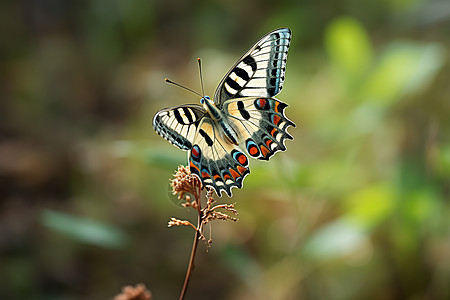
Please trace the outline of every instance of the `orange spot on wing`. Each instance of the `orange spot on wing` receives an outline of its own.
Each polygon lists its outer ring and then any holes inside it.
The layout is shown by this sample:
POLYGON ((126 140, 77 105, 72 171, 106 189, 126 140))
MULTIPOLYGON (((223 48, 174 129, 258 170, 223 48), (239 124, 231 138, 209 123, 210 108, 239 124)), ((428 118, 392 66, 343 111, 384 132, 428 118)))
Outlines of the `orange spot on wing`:
POLYGON ((219 175, 215 175, 214 178, 214 180, 218 181, 216 180, 221 180, 221 177, 219 175))
POLYGON ((227 174, 224 175, 224 180, 227 180, 232 178, 227 174))
POLYGON ((268 148, 270 148, 270 144, 271 145, 273 141, 269 139, 267 140, 266 140, 265 144, 266 144, 268 148))
POLYGON ((275 112, 279 113, 278 108, 279 102, 275 101, 275 107, 274 108, 275 112))
POLYGON ((245 168, 241 166, 237 166, 238 171, 242 174, 247 171, 247 168, 245 168))
POLYGON ((260 148, 264 157, 267 157, 267 154, 270 153, 269 149, 264 146, 261 146, 260 148))
POLYGON ((235 180, 240 177, 240 174, 233 169, 231 167, 229 170, 231 175, 233 176, 234 180, 235 180))
POLYGON ((200 174, 200 172, 199 168, 192 163, 192 160, 190 163, 190 168, 193 168, 197 170, 197 172, 199 172, 200 174))
POLYGON ((201 173, 203 178, 210 178, 210 177, 209 173, 203 172, 201 173))
POLYGON ((276 128, 273 128, 271 132, 270 131, 271 136, 275 137, 274 136, 274 135, 277 130, 276 128))

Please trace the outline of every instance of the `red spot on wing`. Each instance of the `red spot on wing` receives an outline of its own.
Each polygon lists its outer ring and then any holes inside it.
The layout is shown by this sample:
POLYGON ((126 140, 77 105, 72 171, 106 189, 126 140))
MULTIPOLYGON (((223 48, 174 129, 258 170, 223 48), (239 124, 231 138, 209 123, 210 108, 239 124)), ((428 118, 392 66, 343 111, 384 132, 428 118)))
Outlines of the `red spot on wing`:
POLYGON ((261 107, 261 109, 264 108, 266 105, 266 99, 262 98, 261 98, 257 100, 257 103, 260 109, 261 107))
POLYGON ((245 165, 247 163, 247 159, 245 155, 241 154, 238 156, 238 161, 241 165, 245 165))
POLYGON ((270 148, 270 144, 271 145, 273 141, 269 139, 268 138, 265 142, 265 144, 266 144, 268 148, 270 148))
POLYGON ((203 172, 201 173, 203 178, 210 178, 210 177, 209 173, 205 172, 203 172))
POLYGON ((273 123, 276 125, 278 125, 278 124, 281 119, 278 115, 274 115, 273 119, 273 123))
POLYGON ((250 146, 249 153, 251 156, 255 156, 258 155, 259 151, 256 146, 252 146, 251 148, 250 146))
POLYGON ((197 158, 199 155, 198 149, 195 147, 193 147, 191 151, 192 155, 197 158))

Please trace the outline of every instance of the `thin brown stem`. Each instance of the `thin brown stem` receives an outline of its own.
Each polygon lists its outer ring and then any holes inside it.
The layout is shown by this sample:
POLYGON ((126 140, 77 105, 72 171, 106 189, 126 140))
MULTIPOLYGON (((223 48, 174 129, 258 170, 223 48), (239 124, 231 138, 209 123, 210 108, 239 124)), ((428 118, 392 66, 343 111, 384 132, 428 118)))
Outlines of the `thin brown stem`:
MULTIPOLYGON (((180 166, 175 174, 171 184, 172 186, 174 195, 178 194, 178 199, 184 199, 185 201, 182 206, 196 209, 198 216, 197 226, 196 227, 190 222, 186 220, 181 220, 172 217, 168 224, 169 227, 176 226, 192 226, 196 231, 193 243, 189 262, 183 286, 178 300, 183 300, 187 291, 188 286, 194 267, 194 263, 199 241, 201 239, 206 240, 203 234, 203 229, 204 225, 209 223, 213 220, 228 220, 237 221, 238 219, 227 215, 221 212, 215 211, 218 209, 223 209, 237 215, 237 212, 234 208, 234 204, 211 206, 215 202, 212 196, 214 191, 212 188, 208 188, 206 194, 207 200, 203 209, 201 198, 203 187, 199 177, 191 175, 189 167, 180 166), (191 197, 194 197, 193 202, 191 197)), ((211 236, 208 242, 209 246, 211 242, 211 236)))
POLYGON ((198 242, 201 236, 202 224, 202 218, 201 207, 200 196, 199 194, 196 200, 197 204, 198 218, 198 222, 194 239, 188 267, 185 279, 182 290, 180 295, 179 300, 183 300, 186 292, 192 271, 194 267, 194 262, 197 250, 198 244, 198 242))

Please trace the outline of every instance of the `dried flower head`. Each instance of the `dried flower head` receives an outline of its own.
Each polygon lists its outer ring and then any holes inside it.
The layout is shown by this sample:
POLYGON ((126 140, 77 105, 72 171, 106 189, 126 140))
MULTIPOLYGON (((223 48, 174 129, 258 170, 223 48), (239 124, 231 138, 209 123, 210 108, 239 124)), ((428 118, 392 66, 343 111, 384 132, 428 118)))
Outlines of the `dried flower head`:
POLYGON ((168 223, 168 227, 176 226, 180 226, 182 225, 186 226, 190 226, 195 230, 197 230, 197 228, 190 222, 186 220, 182 220, 172 217, 170 221, 168 223))
POLYGON ((147 290, 144 284, 139 284, 134 287, 130 286, 126 286, 122 288, 122 293, 114 297, 114 300, 151 300, 152 298, 151 291, 147 290))
POLYGON ((203 211, 203 221, 205 225, 213 220, 221 220, 225 221, 230 220, 235 222, 239 220, 238 219, 221 212, 217 209, 222 209, 226 211, 231 211, 229 212, 233 213, 236 217, 238 214, 237 210, 234 207, 234 203, 232 204, 224 204, 213 206, 214 201, 211 197, 208 201, 207 205, 203 211))
MULTIPOLYGON (((178 194, 178 199, 182 199, 186 193, 192 194, 196 199, 200 196, 202 188, 202 184, 200 180, 196 175, 192 175, 188 167, 183 166, 179 166, 177 171, 174 175, 175 178, 171 181, 172 190, 172 194, 174 195, 178 194)), ((190 199, 186 199, 186 200, 190 202, 190 199)))
POLYGON ((228 211, 237 216, 238 214, 234 207, 234 204, 222 204, 213 206, 215 201, 213 197, 214 189, 207 187, 206 190, 206 206, 202 208, 201 199, 202 184, 200 180, 197 176, 192 175, 188 167, 179 166, 174 176, 175 177, 171 182, 174 195, 178 194, 178 198, 180 199, 184 198, 185 202, 181 205, 184 207, 191 207, 198 211, 199 217, 199 223, 197 227, 188 221, 175 218, 171 218, 168 224, 168 227, 177 226, 190 226, 197 231, 203 236, 203 226, 214 220, 225 220, 237 221, 238 219, 219 211, 220 210, 228 211), (193 197, 184 194, 190 193, 193 197))

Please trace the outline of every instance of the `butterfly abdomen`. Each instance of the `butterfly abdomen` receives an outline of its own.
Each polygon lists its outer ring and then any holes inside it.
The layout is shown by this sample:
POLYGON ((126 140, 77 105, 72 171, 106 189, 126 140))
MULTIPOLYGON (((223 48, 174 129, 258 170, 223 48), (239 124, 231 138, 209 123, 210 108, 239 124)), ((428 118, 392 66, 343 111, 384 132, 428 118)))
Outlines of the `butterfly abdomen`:
POLYGON ((223 136, 222 137, 230 143, 238 146, 238 137, 234 129, 230 125, 224 117, 222 112, 218 108, 212 100, 207 96, 201 99, 201 103, 203 103, 203 106, 213 120, 217 122, 222 130, 220 131, 223 136))
POLYGON ((219 122, 219 123, 225 138, 232 144, 237 145, 238 145, 238 138, 234 129, 223 119, 219 122))

